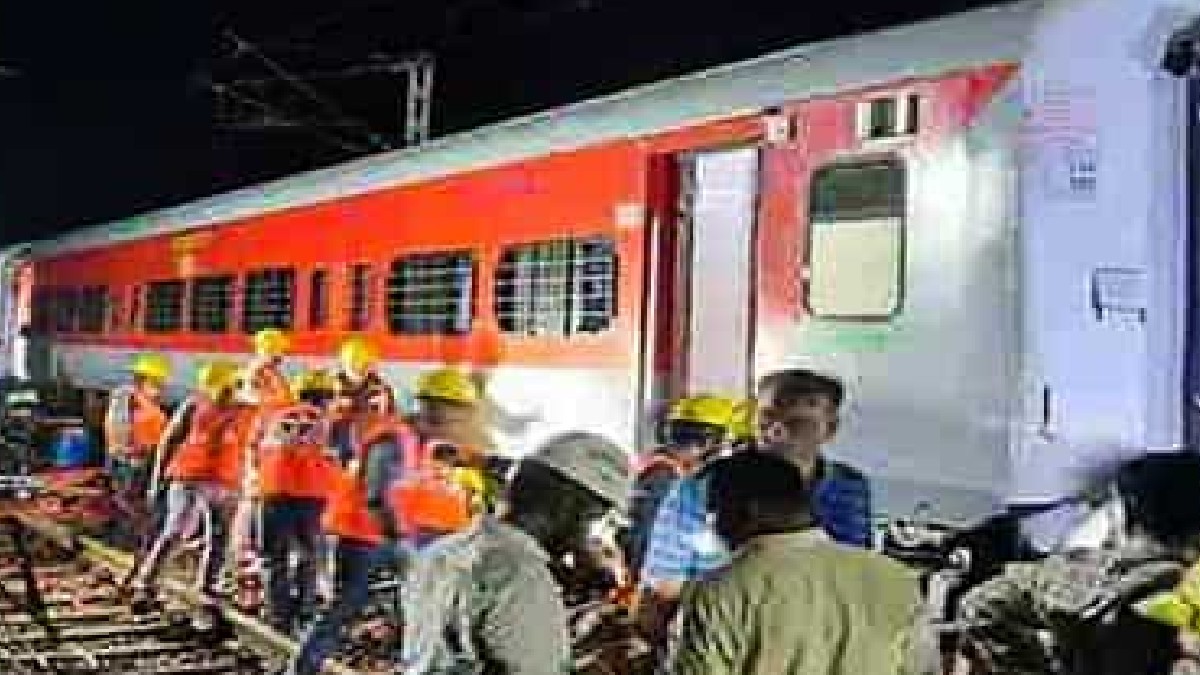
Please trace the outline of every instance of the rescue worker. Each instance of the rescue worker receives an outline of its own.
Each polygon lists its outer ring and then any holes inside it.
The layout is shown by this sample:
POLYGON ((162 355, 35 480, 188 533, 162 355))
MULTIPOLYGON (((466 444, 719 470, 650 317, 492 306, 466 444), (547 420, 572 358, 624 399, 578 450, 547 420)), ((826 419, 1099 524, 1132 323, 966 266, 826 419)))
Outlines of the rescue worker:
POLYGON ((199 522, 204 525, 205 544, 197 579, 203 613, 209 620, 215 619, 216 595, 233 505, 243 477, 242 457, 253 429, 254 409, 237 404, 234 400, 238 365, 230 362, 216 361, 201 366, 197 373, 197 391, 182 404, 171 421, 157 449, 150 490, 157 493, 160 474, 170 481, 167 497, 167 511, 160 534, 144 558, 138 562, 132 581, 135 609, 143 609, 154 603, 150 588, 164 559, 199 522))
POLYGON ((730 424, 731 448, 734 452, 751 448, 755 442, 757 426, 756 403, 753 399, 744 399, 736 404, 730 424))
POLYGON ((708 507, 717 532, 737 554, 729 565, 685 589, 679 613, 677 638, 667 672, 677 675, 797 675, 813 673, 832 675, 912 675, 934 671, 936 651, 923 633, 923 606, 916 573, 879 554, 834 544, 816 523, 812 511, 812 483, 792 462, 777 456, 752 451, 719 459, 709 469, 708 507))
POLYGON ((1139 603, 1177 585, 1187 568, 1200 557, 1200 502, 1195 497, 1196 485, 1200 485, 1200 456, 1188 452, 1149 455, 1124 465, 1116 478, 1124 507, 1125 530, 1117 542, 1098 550, 1079 550, 1053 555, 1039 562, 1011 565, 1005 572, 970 591, 960 603, 960 622, 968 627, 965 655, 984 673, 1019 675, 1026 673, 1061 673, 1065 675, 1096 675, 1169 672, 1174 652, 1175 632, 1148 625, 1134 614, 1139 603))
POLYGON ((387 415, 395 415, 397 408, 394 391, 377 372, 378 350, 364 337, 356 336, 343 341, 339 349, 339 370, 336 375, 335 397, 332 410, 333 417, 332 440, 344 464, 351 459, 353 444, 350 431, 356 417, 373 411, 387 415))
MULTIPOLYGON (((337 466, 334 459, 328 452, 328 423, 322 411, 314 405, 305 403, 265 412, 252 454, 253 466, 249 482, 258 497, 263 538, 261 542, 270 624, 287 635, 307 623, 316 604, 316 587, 320 558, 321 516, 330 483, 335 477, 337 466)), ((296 392, 302 398, 313 398, 304 388, 296 392)), ((306 385, 320 384, 309 380, 306 385)))
MULTIPOLYGON (((758 429, 754 450, 781 456, 794 464, 814 483, 814 514, 822 528, 837 542, 865 548, 871 544, 870 490, 866 477, 851 466, 823 457, 822 449, 837 435, 839 412, 845 393, 842 383, 833 377, 806 370, 785 370, 766 375, 759 383, 755 417, 758 429)), ((657 512, 640 579, 644 599, 639 609, 645 630, 659 646, 665 641, 667 627, 684 582, 693 581, 728 563, 730 552, 706 520, 705 508, 707 481, 703 471, 678 481, 657 512)))
POLYGON ((406 548, 401 539, 402 531, 395 503, 395 487, 406 469, 414 470, 423 462, 422 447, 412 430, 395 416, 375 412, 357 416, 352 432, 358 442, 352 461, 340 471, 330 490, 321 521, 324 532, 336 539, 334 554, 334 594, 331 602, 305 634, 299 650, 285 672, 294 675, 317 674, 336 645, 342 628, 362 610, 368 601, 370 574, 375 567, 388 564, 403 565, 406 548))
POLYGON ((414 559, 404 590, 403 671, 414 675, 454 672, 485 672, 559 675, 572 670, 567 614, 551 566, 568 555, 587 555, 589 534, 595 523, 608 521, 612 513, 627 508, 631 487, 631 470, 625 452, 602 437, 586 433, 566 433, 550 439, 523 461, 507 490, 500 516, 480 516, 467 531, 446 537, 414 559))
POLYGON ((286 333, 278 329, 271 328, 258 331, 252 338, 256 357, 246 369, 246 377, 243 383, 244 389, 241 393, 247 402, 259 405, 286 405, 294 402, 291 388, 282 371, 282 360, 291 347, 291 339, 286 333))
POLYGON ((1176 631, 1176 654, 1170 675, 1195 675, 1200 672, 1200 562, 1191 567, 1177 586, 1170 591, 1156 594, 1136 604, 1135 611, 1140 615, 1176 631))
POLYGON ((476 495, 477 499, 491 509, 498 494, 498 483, 493 474, 485 470, 492 449, 481 407, 482 396, 476 381, 468 374, 456 368, 442 368, 425 373, 418 380, 414 394, 417 406, 410 422, 422 443, 430 446, 430 451, 446 455, 448 463, 459 468, 464 484, 482 486, 485 492, 476 495))
POLYGON ((641 458, 637 469, 631 511, 632 526, 629 531, 625 548, 628 562, 635 570, 640 569, 656 513, 662 501, 680 478, 691 474, 705 462, 728 447, 736 404, 732 399, 711 394, 702 394, 678 400, 669 411, 664 426, 664 444, 641 458))
POLYGON ((160 399, 163 386, 171 374, 170 362, 160 354, 141 354, 133 360, 129 368, 133 383, 119 387, 112 392, 105 417, 105 438, 110 473, 116 486, 116 498, 119 508, 130 520, 126 522, 130 534, 148 529, 149 514, 144 501, 148 487, 153 454, 167 426, 168 418, 162 408, 160 399))

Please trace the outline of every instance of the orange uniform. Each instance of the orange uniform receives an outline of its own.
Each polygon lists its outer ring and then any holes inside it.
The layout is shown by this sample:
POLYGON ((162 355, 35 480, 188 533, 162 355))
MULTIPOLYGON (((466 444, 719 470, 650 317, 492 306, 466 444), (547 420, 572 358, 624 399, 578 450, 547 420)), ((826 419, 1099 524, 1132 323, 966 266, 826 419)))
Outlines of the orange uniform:
POLYGON ((289 405, 295 402, 295 396, 289 383, 280 371, 275 361, 268 360, 257 363, 249 372, 249 383, 250 389, 255 395, 259 404, 265 406, 278 406, 289 405))
POLYGON ((257 448, 257 462, 260 496, 267 498, 288 498, 325 499, 338 473, 337 465, 327 452, 327 430, 320 410, 313 406, 302 404, 263 412, 264 435, 257 448))
POLYGON ((675 477, 680 478, 690 473, 689 467, 682 462, 666 454, 653 451, 644 455, 638 460, 635 475, 642 476, 647 474, 656 469, 666 469, 672 473, 675 477))
POLYGON ((147 458, 157 446, 169 422, 168 418, 156 400, 147 395, 139 387, 133 387, 129 392, 129 426, 127 438, 123 430, 116 428, 111 418, 105 420, 105 434, 107 446, 111 450, 119 450, 133 459, 141 460, 147 458), (131 447, 123 447, 126 437, 131 447))
POLYGON ((242 473, 242 455, 252 429, 254 409, 239 405, 219 406, 206 397, 197 397, 193 399, 195 405, 188 435, 180 445, 167 468, 166 476, 174 480, 216 482, 229 489, 240 490, 242 473))
POLYGON ((470 495, 449 481, 446 468, 433 461, 429 444, 421 444, 409 427, 390 417, 374 416, 364 423, 355 451, 356 462, 339 476, 326 506, 323 522, 324 529, 331 534, 375 544, 384 540, 382 529, 367 507, 367 487, 362 463, 366 462, 368 449, 386 436, 394 436, 400 443, 402 469, 401 478, 388 488, 388 502, 404 534, 422 531, 448 532, 460 529, 470 522, 470 495))

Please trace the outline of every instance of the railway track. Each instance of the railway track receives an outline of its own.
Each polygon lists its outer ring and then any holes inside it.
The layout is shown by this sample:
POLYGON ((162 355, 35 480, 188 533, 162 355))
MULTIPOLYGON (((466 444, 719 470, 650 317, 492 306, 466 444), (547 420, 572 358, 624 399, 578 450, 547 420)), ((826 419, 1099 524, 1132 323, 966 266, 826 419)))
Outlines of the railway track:
MULTIPOLYGON (((25 542, 42 608, 30 607, 25 571, 18 551, 6 541, 0 541, 0 667, 5 675, 47 674, 68 675, 91 673, 130 675, 146 673, 256 675, 275 672, 295 650, 295 643, 254 619, 227 607, 221 607, 222 622, 213 631, 196 631, 188 621, 196 598, 184 584, 167 579, 163 584, 163 609, 149 615, 133 615, 118 594, 119 581, 132 563, 132 556, 35 518, 20 517, 28 535, 25 542)), ((359 672, 335 663, 325 670, 336 675, 355 675, 359 672)))

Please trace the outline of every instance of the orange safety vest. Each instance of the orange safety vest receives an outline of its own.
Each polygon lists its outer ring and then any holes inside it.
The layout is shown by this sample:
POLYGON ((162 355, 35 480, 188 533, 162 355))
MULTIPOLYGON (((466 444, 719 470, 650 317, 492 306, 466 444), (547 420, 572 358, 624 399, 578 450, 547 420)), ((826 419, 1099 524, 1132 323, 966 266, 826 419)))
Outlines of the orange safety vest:
POLYGON ((364 414, 394 415, 396 411, 396 401, 391 387, 374 371, 369 371, 361 381, 353 381, 344 371, 336 374, 337 385, 334 409, 336 414, 349 417, 364 414))
POLYGON ((267 406, 281 406, 295 403, 295 396, 288 382, 279 370, 276 364, 271 361, 264 361, 254 366, 250 374, 250 387, 257 395, 260 405, 267 406))
POLYGON ((327 428, 320 409, 310 405, 303 404, 263 412, 264 435, 257 449, 257 464, 260 496, 268 498, 290 498, 323 499, 327 497, 331 482, 336 480, 337 465, 327 451, 327 428), (320 426, 315 437, 304 439, 291 439, 281 426, 292 420, 314 422, 320 426))
POLYGON ((253 423, 254 409, 246 406, 235 405, 219 406, 206 397, 199 396, 193 399, 195 406, 189 432, 171 460, 166 472, 168 478, 185 481, 212 481, 234 490, 240 489, 242 476, 242 457, 253 423))
MULTIPOLYGON (((132 447, 124 448, 125 454, 135 459, 144 459, 150 455, 159 442, 169 422, 168 418, 158 403, 139 388, 134 387, 131 391, 131 423, 128 432, 132 447)), ((105 425, 106 446, 111 450, 120 449, 125 435, 114 428, 106 418, 105 425)))
MULTIPOLYGON (((402 456, 402 478, 389 488, 388 501, 404 535, 425 531, 450 532, 462 529, 470 522, 470 495, 453 485, 443 469, 433 462, 430 444, 420 442, 410 428, 391 417, 376 416, 363 423, 364 430, 356 444, 355 455, 358 463, 366 461, 367 450, 384 436, 393 435, 400 440, 402 456)), ((367 507, 366 490, 362 467, 353 467, 341 473, 326 505, 322 523, 327 533, 376 544, 383 542, 383 533, 367 507)))
POLYGON ((660 452, 652 451, 641 456, 638 460, 635 470, 635 475, 640 478, 654 469, 661 468, 667 468, 678 478, 684 477, 690 473, 685 464, 674 458, 660 452))

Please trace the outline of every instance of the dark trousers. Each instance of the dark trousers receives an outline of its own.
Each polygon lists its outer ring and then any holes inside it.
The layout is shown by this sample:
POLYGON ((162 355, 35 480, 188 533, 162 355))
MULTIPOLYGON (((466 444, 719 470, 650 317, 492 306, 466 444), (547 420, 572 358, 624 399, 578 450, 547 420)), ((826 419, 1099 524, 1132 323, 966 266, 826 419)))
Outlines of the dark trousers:
POLYGON ((311 617, 316 603, 316 586, 321 547, 320 519, 324 503, 318 498, 265 498, 262 503, 262 551, 264 559, 264 572, 271 622, 277 628, 287 633, 311 617), (295 566, 291 565, 293 553, 296 557, 295 566))
POLYGON ((337 541, 335 556, 335 597, 328 607, 316 620, 304 637, 298 653, 286 672, 289 675, 315 675, 320 672, 325 659, 331 655, 336 648, 342 631, 367 605, 369 598, 371 572, 375 566, 392 559, 390 548, 342 538, 337 541))

